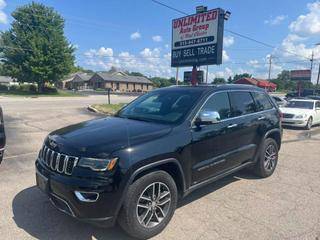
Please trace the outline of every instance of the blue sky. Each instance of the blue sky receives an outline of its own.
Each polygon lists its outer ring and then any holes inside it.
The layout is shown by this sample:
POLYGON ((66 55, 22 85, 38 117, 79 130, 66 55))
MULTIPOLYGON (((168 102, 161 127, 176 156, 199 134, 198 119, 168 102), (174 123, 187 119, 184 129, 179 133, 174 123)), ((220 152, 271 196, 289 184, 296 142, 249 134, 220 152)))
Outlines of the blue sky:
MULTIPOLYGON (((37 1, 53 7, 66 19, 65 33, 71 43, 77 46, 76 56, 78 65, 95 70, 108 70, 112 65, 124 70, 139 71, 149 76, 175 76, 175 69, 170 68, 171 20, 183 16, 176 12, 156 4, 149 0, 93 0, 89 1, 69 0, 40 0, 37 1)), ((268 57, 271 53, 273 59, 272 76, 276 76, 282 69, 302 69, 311 67, 309 59, 313 49, 316 59, 320 58, 320 47, 313 46, 320 41, 320 2, 307 0, 294 1, 290 0, 265 0, 261 1, 247 0, 210 0, 206 1, 184 0, 161 0, 162 2, 188 13, 194 13, 196 5, 206 5, 209 9, 219 7, 232 12, 230 19, 225 23, 225 28, 246 35, 274 46, 275 49, 269 48, 226 32, 224 46, 224 61, 222 65, 209 67, 209 79, 211 80, 215 77, 227 77, 239 73, 248 72, 257 77, 267 78, 268 69, 268 57)), ((26 0, 0 0, 0 30, 8 29, 12 20, 10 14, 17 7, 32 1, 26 0)), ((314 70, 318 68, 319 61, 315 60, 314 70)))

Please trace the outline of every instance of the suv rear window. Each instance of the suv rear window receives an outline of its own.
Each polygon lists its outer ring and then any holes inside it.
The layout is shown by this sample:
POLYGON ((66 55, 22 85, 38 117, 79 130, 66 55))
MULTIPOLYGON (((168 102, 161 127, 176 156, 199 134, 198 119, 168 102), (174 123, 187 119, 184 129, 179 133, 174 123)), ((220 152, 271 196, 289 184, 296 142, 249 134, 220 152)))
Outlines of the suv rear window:
POLYGON ((252 92, 252 94, 254 98, 256 105, 257 111, 262 111, 270 109, 273 107, 269 100, 268 96, 264 93, 258 92, 252 92))
POLYGON ((229 93, 232 112, 233 117, 234 117, 256 112, 255 111, 255 104, 253 99, 250 93, 241 91, 238 92, 234 91, 236 92, 231 92, 229 93))

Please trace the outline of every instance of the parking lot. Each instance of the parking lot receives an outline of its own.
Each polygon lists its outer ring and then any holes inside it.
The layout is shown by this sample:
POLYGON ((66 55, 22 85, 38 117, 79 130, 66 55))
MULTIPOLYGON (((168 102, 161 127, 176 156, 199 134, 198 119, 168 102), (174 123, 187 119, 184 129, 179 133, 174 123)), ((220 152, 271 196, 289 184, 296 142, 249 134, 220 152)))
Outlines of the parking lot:
MULTIPOLYGON (((280 154, 279 163, 275 173, 272 177, 265 179, 259 179, 245 170, 194 192, 181 202, 172 220, 166 229, 154 239, 291 239, 320 239, 320 127, 315 127, 310 131, 291 129, 285 129, 282 148, 280 154)), ((85 120, 101 117, 101 115, 87 111, 86 106, 93 103, 101 103, 106 102, 106 96, 89 96, 87 97, 49 98, 0 98, 0 104, 4 111, 7 142, 5 157, 0 167, 0 225, 1 239, 130 239, 117 227, 106 229, 102 229, 77 221, 55 209, 51 204, 46 196, 35 187, 35 180, 34 161, 45 137, 49 132, 58 128, 85 120)), ((112 103, 129 102, 134 97, 112 96, 112 103)))

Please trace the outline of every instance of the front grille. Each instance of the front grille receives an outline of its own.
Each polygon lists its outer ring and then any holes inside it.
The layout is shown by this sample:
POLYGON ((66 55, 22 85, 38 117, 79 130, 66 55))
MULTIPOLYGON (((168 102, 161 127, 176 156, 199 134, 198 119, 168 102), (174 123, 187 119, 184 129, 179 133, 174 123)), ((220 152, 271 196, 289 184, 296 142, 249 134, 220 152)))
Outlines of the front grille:
POLYGON ((294 116, 294 114, 292 114, 284 113, 283 116, 283 118, 293 118, 294 116))
POLYGON ((52 150, 46 146, 44 145, 40 151, 39 155, 40 161, 46 165, 46 166, 52 170, 62 174, 71 175, 74 167, 76 166, 78 159, 79 158, 63 154, 57 152, 52 150))

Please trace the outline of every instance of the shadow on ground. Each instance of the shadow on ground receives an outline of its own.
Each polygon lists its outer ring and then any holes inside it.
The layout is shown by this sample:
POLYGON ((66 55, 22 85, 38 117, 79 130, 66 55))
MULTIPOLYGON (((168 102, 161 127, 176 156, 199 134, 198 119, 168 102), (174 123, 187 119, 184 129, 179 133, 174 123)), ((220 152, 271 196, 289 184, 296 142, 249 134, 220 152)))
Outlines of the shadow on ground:
MULTIPOLYGON (((47 196, 40 191, 35 185, 18 193, 13 200, 12 205, 14 220, 18 227, 22 229, 35 238, 40 239, 58 239, 60 240, 67 239, 88 240, 93 238, 100 240, 127 240, 132 239, 125 234, 118 226, 106 229, 97 227, 78 221, 67 215, 60 212, 52 206, 47 196)), ((242 171, 234 175, 225 178, 215 183, 206 186, 193 192, 185 198, 180 201, 178 207, 182 207, 229 184, 242 179, 242 178, 251 179, 256 179, 253 175, 249 174, 245 171, 242 171)))

